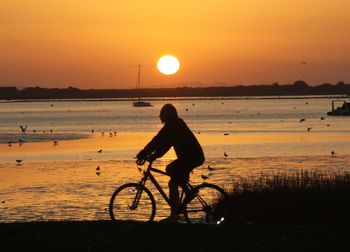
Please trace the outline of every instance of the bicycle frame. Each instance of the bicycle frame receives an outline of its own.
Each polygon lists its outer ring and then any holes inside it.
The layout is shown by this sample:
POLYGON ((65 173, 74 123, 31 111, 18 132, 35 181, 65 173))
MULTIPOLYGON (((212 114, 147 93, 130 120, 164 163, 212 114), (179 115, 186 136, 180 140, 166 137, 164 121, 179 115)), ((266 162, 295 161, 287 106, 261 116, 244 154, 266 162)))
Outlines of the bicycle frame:
MULTIPOLYGON (((168 176, 169 176, 167 173, 161 170, 152 167, 152 162, 149 162, 149 163, 148 167, 144 173, 144 176, 139 183, 140 188, 144 187, 147 180, 149 179, 153 184, 167 203, 170 207, 170 200, 155 178, 152 174, 151 172, 153 172, 168 176)), ((142 190, 137 190, 137 192, 135 196, 135 198, 130 209, 136 209, 137 206, 143 190, 141 189, 142 190)), ((183 200, 185 192, 185 190, 182 190, 179 201, 180 205, 183 200)), ((186 186, 190 189, 193 187, 191 186, 188 182, 186 186)))

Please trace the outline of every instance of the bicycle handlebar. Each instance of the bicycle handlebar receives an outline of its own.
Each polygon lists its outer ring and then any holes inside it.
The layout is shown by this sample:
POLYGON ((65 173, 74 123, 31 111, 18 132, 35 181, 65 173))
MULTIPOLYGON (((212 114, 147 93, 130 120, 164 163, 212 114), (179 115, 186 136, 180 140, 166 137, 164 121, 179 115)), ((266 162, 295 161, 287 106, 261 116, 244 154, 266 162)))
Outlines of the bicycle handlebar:
POLYGON ((154 161, 149 159, 146 159, 142 160, 136 160, 136 164, 141 166, 145 164, 146 161, 150 163, 149 164, 150 166, 153 162, 154 161))

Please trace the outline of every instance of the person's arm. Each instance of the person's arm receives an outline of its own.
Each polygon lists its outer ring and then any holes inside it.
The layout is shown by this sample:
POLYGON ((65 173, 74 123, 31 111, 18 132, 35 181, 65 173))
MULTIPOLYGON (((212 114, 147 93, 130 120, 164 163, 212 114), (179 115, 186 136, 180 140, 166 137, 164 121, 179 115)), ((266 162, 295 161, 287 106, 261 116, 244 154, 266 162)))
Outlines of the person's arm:
POLYGON ((153 160, 164 155, 171 147, 171 142, 170 138, 171 136, 168 127, 165 125, 158 133, 144 148, 144 149, 139 152, 136 157, 139 159, 143 160, 150 156, 152 156, 153 160))

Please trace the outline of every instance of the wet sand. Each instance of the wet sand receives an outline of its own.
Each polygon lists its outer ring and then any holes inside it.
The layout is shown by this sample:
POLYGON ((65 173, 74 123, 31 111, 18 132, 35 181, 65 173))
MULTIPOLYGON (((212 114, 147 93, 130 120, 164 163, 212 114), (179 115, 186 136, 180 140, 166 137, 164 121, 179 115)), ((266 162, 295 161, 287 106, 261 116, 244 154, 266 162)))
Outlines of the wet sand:
MULTIPOLYGON (((106 132, 103 137, 100 133, 93 134, 87 139, 60 141, 56 145, 52 142, 37 142, 9 145, 4 144, 0 145, 1 160, 0 165, 0 220, 6 222, 76 220, 82 221, 91 220, 109 220, 109 215, 107 210, 110 197, 115 189, 126 182, 137 182, 141 177, 133 158, 140 149, 153 137, 155 133, 127 133, 123 132, 111 136, 106 132), (17 165, 16 159, 24 160, 17 165)), ((312 151, 320 152, 317 146, 324 148, 335 139, 339 145, 343 139, 346 143, 348 139, 336 134, 323 135, 311 134, 303 134, 296 138, 293 134, 251 134, 219 134, 197 134, 206 154, 206 162, 200 167, 195 169, 191 177, 191 182, 195 184, 202 183, 201 175, 209 176, 208 182, 215 183, 229 190, 232 183, 243 177, 282 172, 297 172, 301 170, 320 170, 334 172, 350 170, 350 161, 349 154, 336 150, 333 156, 330 149, 322 155, 314 155, 312 151), (291 153, 287 151, 293 143, 300 147, 300 153, 295 151, 291 153), (208 166, 215 169, 209 172, 208 166), (312 150, 307 149, 309 142, 312 150), (284 149, 288 155, 283 155, 284 149)), ((168 215, 169 209, 165 202, 159 198, 157 208, 156 220, 168 215)), ((165 157, 154 163, 155 167, 162 169, 175 158, 174 152, 170 151, 165 157)), ((158 177, 159 181, 163 187, 167 188, 168 177, 158 177)), ((146 185, 153 191, 153 187, 146 185)))

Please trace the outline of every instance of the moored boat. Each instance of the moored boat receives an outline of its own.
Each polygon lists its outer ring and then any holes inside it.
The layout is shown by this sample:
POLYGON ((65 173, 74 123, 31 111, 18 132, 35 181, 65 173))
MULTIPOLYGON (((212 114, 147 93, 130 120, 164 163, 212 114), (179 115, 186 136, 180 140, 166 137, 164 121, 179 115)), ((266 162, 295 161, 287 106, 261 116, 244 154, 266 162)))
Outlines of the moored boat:
MULTIPOLYGON (((134 107, 149 107, 153 106, 150 102, 142 101, 140 97, 141 96, 139 96, 137 101, 134 101, 133 104, 134 107)), ((136 86, 136 91, 139 91, 141 87, 141 76, 140 72, 141 68, 141 65, 139 65, 137 81, 136 86)))
POLYGON ((327 113, 328 116, 350 116, 350 102, 347 102, 343 100, 333 100, 332 103, 332 110, 328 112, 327 113), (335 109, 335 104, 339 102, 343 102, 341 106, 337 106, 335 109))

